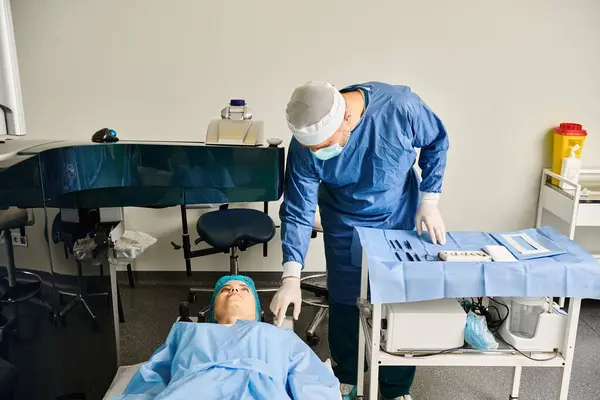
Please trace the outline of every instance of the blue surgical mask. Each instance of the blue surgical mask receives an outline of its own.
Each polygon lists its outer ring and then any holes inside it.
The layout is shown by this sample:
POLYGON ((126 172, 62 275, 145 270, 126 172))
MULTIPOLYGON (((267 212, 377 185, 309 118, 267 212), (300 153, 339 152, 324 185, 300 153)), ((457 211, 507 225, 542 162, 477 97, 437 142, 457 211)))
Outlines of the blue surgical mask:
POLYGON ((342 152, 343 148, 339 143, 336 143, 332 145, 325 148, 320 149, 316 151, 312 152, 315 157, 323 161, 328 160, 337 156, 342 152))

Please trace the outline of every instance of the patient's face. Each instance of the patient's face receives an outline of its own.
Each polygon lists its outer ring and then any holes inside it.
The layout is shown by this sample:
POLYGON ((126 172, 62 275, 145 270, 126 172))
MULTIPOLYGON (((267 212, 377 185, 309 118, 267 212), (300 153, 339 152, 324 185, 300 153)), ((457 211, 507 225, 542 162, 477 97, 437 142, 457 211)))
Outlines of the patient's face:
POLYGON ((237 319, 252 320, 256 320, 256 304, 254 295, 247 285, 240 281, 232 280, 222 287, 215 300, 214 310, 215 320, 221 324, 230 324, 235 323, 237 319))

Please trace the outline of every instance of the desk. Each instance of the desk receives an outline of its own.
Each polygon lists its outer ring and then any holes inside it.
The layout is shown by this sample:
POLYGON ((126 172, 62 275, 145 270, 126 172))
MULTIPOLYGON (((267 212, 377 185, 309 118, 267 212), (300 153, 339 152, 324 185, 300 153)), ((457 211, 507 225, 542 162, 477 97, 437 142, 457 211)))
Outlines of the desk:
POLYGON ((24 208, 45 207, 49 208, 138 207, 163 207, 187 204, 208 204, 276 201, 282 195, 283 187, 284 149, 279 147, 255 147, 207 146, 200 143, 122 141, 111 144, 97 144, 86 142, 58 141, 43 143, 19 140, 19 146, 15 149, 15 140, 0 144, 0 207, 18 206, 24 208))

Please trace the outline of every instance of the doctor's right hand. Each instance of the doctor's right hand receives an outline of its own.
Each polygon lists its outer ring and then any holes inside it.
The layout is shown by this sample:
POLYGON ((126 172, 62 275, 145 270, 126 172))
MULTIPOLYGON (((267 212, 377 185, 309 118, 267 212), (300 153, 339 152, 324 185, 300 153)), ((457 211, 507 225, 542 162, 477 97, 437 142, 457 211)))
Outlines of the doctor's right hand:
POLYGON ((277 320, 277 326, 281 326, 285 318, 287 309, 290 304, 294 304, 293 315, 295 320, 297 320, 300 314, 302 301, 300 282, 300 278, 293 276, 290 276, 283 278, 282 283, 272 300, 270 304, 270 308, 277 320))

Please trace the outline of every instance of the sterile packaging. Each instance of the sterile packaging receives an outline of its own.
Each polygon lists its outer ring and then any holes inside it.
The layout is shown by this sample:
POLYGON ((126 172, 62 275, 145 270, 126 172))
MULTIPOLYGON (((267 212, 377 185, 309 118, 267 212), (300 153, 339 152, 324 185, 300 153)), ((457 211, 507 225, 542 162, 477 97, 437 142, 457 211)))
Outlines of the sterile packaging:
POLYGON ((114 247, 110 253, 109 261, 113 264, 127 264, 136 258, 157 241, 157 239, 145 233, 136 231, 126 231, 123 232, 122 236, 114 241, 114 247))
POLYGON ((73 254, 77 260, 82 261, 87 260, 91 260, 94 255, 93 253, 97 246, 93 238, 86 236, 86 237, 78 240, 74 243, 73 248, 73 254))
POLYGON ((473 311, 469 311, 464 330, 464 340, 475 349, 480 350, 496 350, 499 345, 491 332, 489 331, 486 320, 484 316, 475 314, 473 311))
POLYGON ((87 237, 78 240, 74 243, 73 248, 73 254, 78 261, 90 261, 93 266, 100 266, 105 258, 105 251, 97 252, 97 245, 94 239, 88 236, 87 237))

